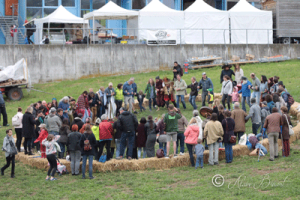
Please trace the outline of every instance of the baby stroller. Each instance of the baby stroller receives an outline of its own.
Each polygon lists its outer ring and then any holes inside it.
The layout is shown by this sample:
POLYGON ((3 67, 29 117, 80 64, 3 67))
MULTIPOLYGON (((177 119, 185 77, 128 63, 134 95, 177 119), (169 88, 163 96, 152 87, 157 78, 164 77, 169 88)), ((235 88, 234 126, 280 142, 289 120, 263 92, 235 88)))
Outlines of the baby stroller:
POLYGON ((60 175, 58 176, 62 176, 64 174, 69 174, 69 172, 67 170, 66 166, 62 164, 61 163, 59 159, 57 157, 57 171, 56 172, 60 175))

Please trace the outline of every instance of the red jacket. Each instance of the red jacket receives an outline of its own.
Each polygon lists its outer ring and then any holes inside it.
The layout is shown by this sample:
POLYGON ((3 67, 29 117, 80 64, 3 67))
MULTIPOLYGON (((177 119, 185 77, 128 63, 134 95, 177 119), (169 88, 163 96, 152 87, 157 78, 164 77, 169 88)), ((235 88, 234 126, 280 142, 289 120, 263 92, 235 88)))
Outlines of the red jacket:
POLYGON ((192 145, 196 145, 197 143, 198 138, 199 134, 199 127, 197 125, 193 124, 188 126, 184 133, 185 139, 185 143, 192 145))
POLYGON ((41 129, 41 131, 38 138, 33 142, 35 143, 39 142, 42 143, 42 141, 48 137, 48 132, 47 131, 43 129, 42 131, 41 129))
POLYGON ((112 139, 113 129, 113 127, 111 123, 106 120, 103 120, 99 125, 99 132, 100 140, 105 140, 112 139))

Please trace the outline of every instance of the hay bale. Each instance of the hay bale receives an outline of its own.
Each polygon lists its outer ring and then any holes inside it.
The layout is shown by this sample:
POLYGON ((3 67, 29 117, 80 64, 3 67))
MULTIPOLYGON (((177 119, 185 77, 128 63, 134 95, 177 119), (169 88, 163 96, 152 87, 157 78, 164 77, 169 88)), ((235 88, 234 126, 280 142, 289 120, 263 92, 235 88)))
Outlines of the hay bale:
POLYGON ((293 116, 297 116, 298 121, 300 119, 300 115, 298 118, 298 112, 297 108, 300 104, 300 103, 296 102, 293 102, 295 103, 291 106, 290 111, 291 115, 293 116))

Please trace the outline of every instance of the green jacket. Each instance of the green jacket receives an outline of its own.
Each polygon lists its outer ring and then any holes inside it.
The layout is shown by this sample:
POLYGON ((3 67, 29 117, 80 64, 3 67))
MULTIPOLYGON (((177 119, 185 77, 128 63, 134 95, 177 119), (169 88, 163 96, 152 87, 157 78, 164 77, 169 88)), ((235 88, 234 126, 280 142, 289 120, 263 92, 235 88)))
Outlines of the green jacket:
POLYGON ((178 119, 182 118, 181 117, 181 115, 175 112, 170 112, 166 114, 164 118, 165 127, 165 131, 168 132, 178 132, 178 119))
POLYGON ((153 98, 156 98, 156 94, 155 85, 151 86, 150 84, 147 84, 145 91, 146 97, 148 99, 150 99, 151 87, 153 87, 153 98))
POLYGON ((187 86, 186 82, 182 79, 180 81, 176 80, 174 86, 175 92, 176 90, 176 95, 185 95, 187 86), (180 89, 178 92, 177 89, 180 89))
POLYGON ((121 89, 116 88, 115 91, 116 95, 115 93, 115 100, 117 100, 122 101, 123 99, 123 89, 119 90, 121 89))

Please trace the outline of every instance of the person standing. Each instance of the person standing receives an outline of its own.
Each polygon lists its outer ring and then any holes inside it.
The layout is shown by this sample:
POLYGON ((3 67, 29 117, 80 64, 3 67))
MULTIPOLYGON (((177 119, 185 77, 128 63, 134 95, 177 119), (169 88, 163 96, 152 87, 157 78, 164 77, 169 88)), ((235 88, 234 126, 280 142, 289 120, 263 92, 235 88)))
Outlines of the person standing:
POLYGON ((195 168, 196 170, 199 166, 199 163, 202 169, 203 167, 203 156, 205 149, 203 145, 202 144, 202 140, 200 139, 197 140, 197 145, 195 145, 196 159, 196 163, 195 168))
POLYGON ((198 84, 195 77, 192 77, 191 80, 192 83, 191 84, 187 86, 187 88, 191 88, 190 96, 189 97, 189 101, 195 111, 196 109, 197 111, 196 98, 198 96, 198 92, 197 87, 198 84))
POLYGON ((10 163, 12 163, 11 174, 11 178, 15 178, 15 155, 17 154, 17 150, 16 149, 14 139, 12 135, 13 134, 11 129, 7 129, 9 130, 6 130, 6 135, 3 141, 3 145, 2 150, 5 151, 6 163, 1 169, 1 173, 2 177, 4 174, 4 170, 8 168, 10 165, 10 163))
POLYGON ((70 155, 71 159, 71 167, 72 175, 79 175, 79 171, 81 155, 81 149, 80 145, 81 133, 78 132, 78 127, 75 123, 72 127, 72 132, 68 135, 67 144, 67 149, 70 155))
POLYGON ((50 110, 50 113, 47 117, 46 115, 45 121, 46 127, 47 125, 47 129, 49 132, 49 134, 53 134, 55 136, 59 134, 59 130, 62 124, 62 121, 59 116, 56 115, 56 109, 52 107, 50 110))
POLYGON ((261 83, 254 73, 251 73, 250 75, 252 79, 252 86, 251 88, 253 91, 251 95, 251 98, 256 98, 256 103, 258 104, 260 101, 260 85, 261 83))
POLYGON ((149 101, 149 108, 150 112, 152 110, 151 107, 152 101, 153 103, 153 109, 157 103, 156 100, 155 84, 152 78, 150 78, 147 85, 144 93, 146 94, 146 97, 149 101))
POLYGON ((164 85, 162 79, 161 80, 159 76, 156 77, 156 82, 155 86, 157 94, 156 92, 156 100, 158 108, 157 110, 158 112, 160 107, 164 107, 165 104, 164 99, 164 88, 163 90, 164 85))
POLYGON ((140 121, 140 123, 137 128, 136 137, 136 146, 138 149, 138 159, 142 158, 141 157, 141 153, 143 148, 143 158, 146 158, 146 148, 147 134, 145 130, 145 126, 146 122, 147 122, 145 117, 142 117, 140 121))
POLYGON ((58 142, 58 143, 60 146, 61 152, 58 153, 58 157, 60 158, 64 158, 64 154, 66 150, 65 147, 67 143, 68 138, 68 134, 72 131, 70 131, 69 123, 68 119, 65 118, 63 121, 63 123, 61 127, 60 128, 59 132, 60 138, 58 142))
POLYGON ((125 107, 127 110, 127 104, 129 107, 129 111, 131 114, 132 110, 133 104, 132 105, 133 99, 132 94, 133 96, 133 90, 132 85, 134 82, 131 78, 130 80, 125 82, 123 86, 123 90, 124 100, 125 107))
POLYGON ((202 101, 202 106, 205 106, 205 102, 206 98, 208 95, 208 89, 212 89, 211 95, 212 93, 213 95, 213 91, 214 89, 213 84, 210 78, 209 79, 204 71, 202 74, 202 79, 199 81, 197 89, 202 89, 202 95, 201 93, 202 101))
POLYGON ((115 102, 117 109, 116 107, 117 111, 116 116, 119 116, 120 112, 119 111, 122 106, 124 96, 123 95, 123 84, 118 84, 116 89, 115 91, 116 93, 115 98, 115 102))
POLYGON ((287 107, 283 106, 284 107, 281 107, 282 116, 282 120, 283 124, 282 127, 282 133, 280 139, 283 139, 283 142, 284 156, 287 157, 290 155, 290 145, 289 138, 290 140, 289 130, 289 126, 292 125, 290 117, 288 113, 288 111, 287 107))
POLYGON ((241 80, 243 79, 241 79, 244 75, 244 73, 242 69, 241 69, 239 64, 236 64, 234 70, 235 76, 235 80, 237 84, 241 84, 241 80))
POLYGON ((189 152, 190 159, 192 167, 195 167, 195 165, 193 153, 193 149, 194 147, 197 143, 198 138, 199 134, 199 127, 195 118, 192 118, 187 128, 184 133, 185 138, 185 142, 188 150, 189 152))
POLYGON ((12 43, 15 44, 16 43, 16 39, 15 39, 17 35, 17 30, 15 25, 11 25, 10 32, 12 39, 12 43))
POLYGON ((145 125, 145 131, 147 135, 146 148, 147 156, 148 158, 153 157, 155 156, 155 152, 156 134, 156 127, 157 127, 153 120, 153 118, 152 116, 148 116, 148 120, 146 124, 145 125))
POLYGON ((166 156, 167 150, 166 151, 166 146, 167 142, 165 141, 161 142, 163 141, 160 141, 160 136, 163 136, 161 137, 165 136, 166 132, 165 131, 165 125, 164 120, 165 114, 162 114, 161 118, 157 124, 156 133, 157 131, 157 137, 159 141, 159 149, 163 149, 164 153, 164 156, 166 156))
POLYGON ((135 102, 134 97, 137 96, 137 86, 135 82, 135 80, 132 76, 131 79, 133 81, 132 86, 133 95, 132 96, 132 109, 134 114, 138 114, 139 113, 135 110, 134 103, 135 102))
POLYGON ((68 119, 69 122, 69 119, 68 111, 70 107, 69 102, 69 98, 70 97, 66 96, 59 102, 58 109, 61 108, 63 111, 63 118, 64 118, 68 119))
POLYGON ((24 148, 25 154, 32 155, 34 155, 31 150, 32 138, 34 137, 35 131, 34 127, 36 123, 36 121, 33 115, 32 116, 33 109, 32 107, 28 107, 24 115, 23 114, 22 125, 23 125, 22 132, 22 136, 25 138, 23 146, 24 146, 24 148))
POLYGON ((226 74, 223 78, 224 80, 222 84, 221 94, 222 98, 222 103, 224 108, 226 109, 225 102, 226 98, 227 100, 228 110, 230 110, 230 105, 231 97, 230 95, 232 94, 233 86, 229 76, 227 75, 226 74))
POLYGON ((176 62, 175 60, 173 70, 174 78, 173 78, 175 82, 177 78, 178 73, 180 76, 182 74, 181 70, 182 70, 181 66, 179 65, 177 61, 176 62))
POLYGON ((116 116, 116 112, 115 108, 116 109, 114 97, 115 95, 115 91, 113 87, 113 83, 110 82, 104 92, 105 92, 107 99, 107 105, 106 103, 107 109, 107 113, 106 111, 108 118, 112 119, 116 116))
POLYGON ((237 103, 234 103, 234 109, 231 114, 231 118, 233 119, 235 123, 234 130, 234 134, 237 138, 239 143, 241 137, 244 135, 246 129, 245 124, 246 124, 245 117, 247 117, 247 113, 241 109, 240 110, 240 106, 239 102, 235 102, 237 103))
POLYGON ((246 78, 248 77, 242 76, 242 89, 238 92, 239 94, 242 93, 242 108, 246 113, 246 103, 245 103, 246 101, 249 106, 250 107, 251 107, 250 103, 250 99, 251 93, 250 89, 252 86, 251 82, 246 78))
POLYGON ((268 81, 265 75, 262 75, 261 77, 261 81, 259 89, 261 97, 261 101, 265 101, 265 97, 268 93, 268 81))
POLYGON ((185 81, 182 78, 181 80, 181 76, 179 73, 177 76, 177 80, 175 82, 174 88, 176 92, 176 98, 177 108, 179 108, 179 101, 181 98, 181 102, 182 104, 184 109, 186 109, 186 105, 185 103, 184 96, 186 92, 187 85, 185 81))
POLYGON ((233 160, 233 154, 232 145, 233 145, 230 141, 231 136, 233 136, 234 135, 235 123, 234 119, 231 118, 231 112, 227 110, 226 112, 225 110, 225 117, 226 117, 222 122, 223 131, 224 131, 223 141, 225 145, 225 151, 226 159, 226 163, 231 163, 233 160))
POLYGON ((109 161, 111 158, 111 142, 113 138, 112 136, 113 134, 113 125, 108 120, 108 116, 105 114, 104 113, 101 117, 101 122, 99 125, 99 139, 100 137, 99 150, 98 154, 96 158, 96 159, 98 162, 102 154, 104 146, 106 147, 107 156, 106 161, 109 161))
POLYGON ((89 92, 85 91, 78 97, 77 104, 78 104, 77 108, 77 112, 78 114, 81 113, 83 117, 84 115, 85 117, 85 98, 87 97, 88 93, 89 92))
POLYGON ((189 126, 188 125, 188 122, 186 118, 182 114, 180 110, 181 109, 177 109, 177 113, 181 115, 181 117, 182 118, 178 119, 178 128, 177 137, 176 146, 177 146, 176 150, 176 154, 178 154, 178 149, 180 146, 180 155, 184 155, 184 141, 185 137, 184 135, 185 131, 185 127, 189 126), (180 145, 179 143, 180 140, 180 145))
POLYGON ((92 122, 94 125, 96 118, 97 120, 97 111, 98 109, 97 104, 97 100, 96 100, 98 96, 99 95, 97 95, 94 93, 92 88, 91 87, 88 95, 88 98, 89 106, 91 113, 92 111, 92 122))
POLYGON ((255 98, 251 98, 251 102, 252 106, 251 105, 250 110, 248 116, 244 119, 247 120, 250 118, 251 118, 252 124, 252 130, 253 134, 257 135, 259 128, 261 124, 261 110, 260 106, 256 103, 256 99, 255 98))
POLYGON ((223 69, 220 76, 220 83, 224 82, 223 81, 224 76, 226 75, 231 79, 232 79, 232 75, 236 76, 235 75, 234 71, 230 69, 232 66, 227 64, 228 65, 223 65, 222 68, 223 69))
POLYGON ((265 121, 263 132, 267 131, 268 135, 269 145, 270 156, 269 161, 274 161, 274 158, 278 158, 278 143, 279 133, 282 133, 282 127, 283 123, 282 116, 278 113, 278 109, 274 107, 272 110, 272 114, 268 116, 267 117, 265 121))
MULTIPOLYGON (((17 114, 12 118, 15 118, 16 116, 16 122, 12 124, 14 126, 17 138, 16 145, 18 152, 21 152, 20 146, 21 148, 22 134, 22 118, 23 120, 22 108, 20 107, 19 106, 17 114)), ((14 121, 13 119, 12 121, 14 121)))
MULTIPOLYGON (((7 114, 6 110, 5 103, 3 96, 2 91, 0 91, 0 117, 2 113, 3 119, 3 126, 8 126, 10 125, 6 123, 8 123, 7 120, 7 114)), ((1 129, 1 125, 0 127, 1 129)))
POLYGON ((75 34, 77 42, 78 41, 82 41, 83 39, 83 32, 80 27, 81 26, 77 26, 76 33, 75 34))

